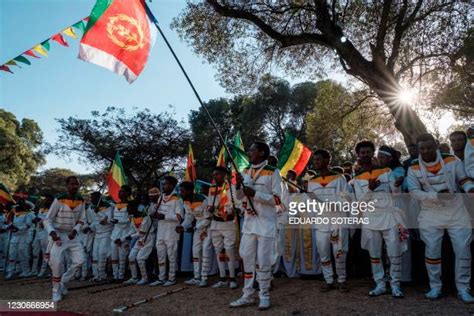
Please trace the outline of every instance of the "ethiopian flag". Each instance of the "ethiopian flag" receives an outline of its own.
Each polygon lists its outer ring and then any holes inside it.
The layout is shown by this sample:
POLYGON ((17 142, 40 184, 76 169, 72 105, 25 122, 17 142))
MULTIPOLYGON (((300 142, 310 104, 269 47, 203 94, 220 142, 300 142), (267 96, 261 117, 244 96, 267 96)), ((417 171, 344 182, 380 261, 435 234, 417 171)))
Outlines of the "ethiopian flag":
POLYGON ((294 170, 298 176, 302 173, 308 162, 311 156, 311 150, 302 143, 294 136, 287 132, 285 135, 285 142, 278 155, 279 163, 278 167, 280 170, 281 175, 286 177, 287 172, 290 170, 294 170))
POLYGON ((93 8, 80 44, 79 58, 85 61, 96 64, 126 77, 127 81, 131 83, 135 80, 144 68, 148 58, 150 50, 153 45, 156 33, 153 24, 153 18, 144 0, 98 0, 93 8))
POLYGON ((7 188, 1 183, 0 184, 0 203, 4 203, 11 202, 15 203, 15 201, 14 199, 7 188))
POLYGON ((184 176, 184 181, 189 181, 195 183, 195 182, 197 178, 196 173, 194 156, 191 144, 189 144, 188 155, 186 169, 185 178, 184 176))
POLYGON ((108 192, 115 202, 120 202, 119 196, 119 192, 122 185, 125 185, 129 182, 125 174, 124 169, 122 165, 119 153, 116 153, 112 166, 107 176, 107 180, 108 192))

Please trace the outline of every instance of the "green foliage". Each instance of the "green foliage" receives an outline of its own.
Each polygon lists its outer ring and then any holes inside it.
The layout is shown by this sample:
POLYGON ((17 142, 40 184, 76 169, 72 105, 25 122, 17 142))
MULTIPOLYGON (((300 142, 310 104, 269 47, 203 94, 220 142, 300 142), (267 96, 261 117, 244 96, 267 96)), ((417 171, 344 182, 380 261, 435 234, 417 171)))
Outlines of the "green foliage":
POLYGON ((311 148, 323 148, 332 152, 334 164, 339 164, 347 160, 353 160, 355 157, 354 148, 357 142, 366 139, 374 141, 378 145, 383 144, 388 134, 393 133, 393 123, 387 113, 381 112, 381 109, 374 103, 374 99, 371 95, 360 92, 350 92, 341 85, 329 80, 317 82, 316 87, 317 93, 312 111, 308 114, 306 123, 307 143, 311 148))
MULTIPOLYGON (((208 0, 199 2, 188 2, 186 9, 171 23, 179 35, 191 45, 195 52, 217 67, 219 71, 218 77, 223 85, 231 92, 254 91, 265 79, 265 74, 277 70, 294 77, 321 78, 327 71, 338 69, 357 80, 367 88, 373 91, 394 119, 395 125, 407 142, 413 142, 417 135, 427 131, 416 112, 408 106, 400 110, 401 102, 397 97, 403 87, 419 87, 423 81, 422 91, 426 93, 421 99, 429 102, 429 96, 438 90, 436 86, 443 86, 444 79, 455 71, 451 65, 451 61, 461 48, 471 25, 473 3, 468 1, 394 1, 390 0, 368 1, 229 1, 208 0)), ((462 90, 454 82, 453 91, 460 95, 462 90)))
POLYGON ((28 182, 31 175, 35 172, 38 167, 44 163, 44 155, 41 149, 43 138, 42 132, 36 122, 30 119, 24 118, 20 123, 13 114, 0 108, 0 181, 13 190, 17 188, 17 186, 28 182))
POLYGON ((174 119, 172 114, 166 112, 156 114, 151 112, 147 109, 143 110, 136 110, 131 114, 126 113, 124 109, 110 107, 104 113, 92 112, 92 119, 81 119, 73 117, 58 120, 60 126, 59 141, 54 145, 53 150, 56 154, 67 157, 72 151, 95 166, 101 172, 108 170, 117 151, 120 152, 122 163, 132 186, 144 188, 154 185, 160 174, 173 168, 182 161, 187 152, 187 147, 189 140, 189 131, 183 126, 183 122, 179 122, 174 119))
POLYGON ((81 187, 80 191, 85 195, 90 191, 97 188, 97 186, 104 179, 99 175, 80 175, 68 169, 58 168, 51 168, 40 172, 32 176, 30 182, 21 189, 22 191, 26 191, 31 195, 37 195, 42 196, 46 194, 50 194, 54 196, 66 192, 66 186, 65 182, 67 177, 72 176, 76 176, 80 179, 81 187))

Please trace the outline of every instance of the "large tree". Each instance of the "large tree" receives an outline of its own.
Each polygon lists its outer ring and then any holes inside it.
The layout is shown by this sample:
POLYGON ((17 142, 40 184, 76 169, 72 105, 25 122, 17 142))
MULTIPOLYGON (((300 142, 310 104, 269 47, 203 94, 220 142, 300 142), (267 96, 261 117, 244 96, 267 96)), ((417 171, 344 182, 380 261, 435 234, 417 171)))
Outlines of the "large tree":
POLYGON ((324 81, 320 81, 315 84, 317 93, 312 110, 308 115, 306 121, 306 126, 307 144, 313 148, 321 148, 330 149, 333 156, 333 163, 339 164, 347 160, 353 161, 355 157, 354 148, 357 142, 366 139, 373 141, 378 145, 388 141, 392 144, 395 141, 389 136, 394 133, 393 120, 387 110, 379 105, 377 100, 373 96, 362 91, 352 92, 345 88, 339 84, 329 80, 324 81))
POLYGON ((28 184, 23 185, 20 189, 22 191, 26 191, 33 195, 41 195, 50 194, 54 196, 59 194, 65 192, 65 181, 68 176, 77 176, 81 183, 81 193, 86 194, 92 190, 97 189, 103 179, 100 175, 90 174, 80 175, 70 169, 56 168, 50 168, 42 171, 32 176, 28 184))
POLYGON ((44 163, 44 156, 41 147, 43 136, 39 127, 35 121, 25 118, 20 123, 15 116, 15 115, 0 108, 0 182, 4 184, 11 189, 16 189, 18 185, 28 182, 30 177, 40 165, 44 163))
POLYGON ((459 50, 470 26, 473 6, 470 2, 452 1, 402 0, 351 1, 345 0, 285 1, 237 1, 207 0, 199 3, 191 2, 173 24, 183 38, 189 41, 196 52, 218 66, 222 83, 231 90, 243 87, 254 87, 263 73, 278 66, 291 75, 311 74, 320 75, 334 65, 342 68, 345 73, 357 79, 371 89, 384 102, 395 121, 395 125, 402 134, 406 142, 413 142, 416 136, 427 130, 413 109, 400 103, 397 97, 404 88, 413 86, 429 76, 435 78, 434 74, 442 76, 452 71, 450 64, 452 58, 459 50))
POLYGON ((66 157, 73 153, 77 154, 91 164, 95 165, 99 172, 108 169, 117 151, 119 151, 126 174, 133 185, 139 188, 145 188, 155 183, 161 172, 168 171, 181 162, 182 158, 185 154, 189 140, 189 131, 183 126, 184 122, 179 122, 174 119, 172 114, 166 112, 155 114, 147 110, 134 110, 134 114, 129 114, 123 109, 110 107, 104 113, 92 112, 92 119, 81 119, 73 117, 58 120, 60 127, 59 141, 54 145, 54 152, 66 157))

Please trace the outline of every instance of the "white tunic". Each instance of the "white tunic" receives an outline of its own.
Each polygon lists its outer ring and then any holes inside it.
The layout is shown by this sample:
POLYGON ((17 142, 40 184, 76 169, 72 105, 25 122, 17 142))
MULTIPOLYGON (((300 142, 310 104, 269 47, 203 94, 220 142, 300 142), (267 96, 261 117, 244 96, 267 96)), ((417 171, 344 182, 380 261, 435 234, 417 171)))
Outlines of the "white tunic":
MULTIPOLYGON (((277 215, 276 208, 277 204, 281 203, 281 192, 282 188, 280 172, 278 169, 267 165, 267 160, 258 165, 253 165, 249 168, 245 169, 243 176, 244 185, 254 189, 256 191, 255 196, 250 199, 257 214, 256 216, 249 215, 246 211, 242 231, 245 234, 255 234, 264 237, 276 238, 276 233, 277 215)), ((236 191, 237 199, 242 200, 243 207, 248 210, 252 210, 251 204, 242 189, 236 191)))
POLYGON ((474 187, 473 183, 467 177, 464 170, 462 162, 456 157, 451 155, 438 154, 437 160, 431 163, 422 162, 425 166, 426 172, 423 176, 423 170, 419 162, 421 158, 413 161, 408 171, 408 186, 411 196, 415 199, 420 201, 420 206, 421 210, 418 219, 420 227, 471 227, 470 221, 470 217, 464 205, 461 194, 456 194, 452 200, 438 200, 438 192, 446 190, 452 193, 459 193, 461 185, 466 193, 474 187))

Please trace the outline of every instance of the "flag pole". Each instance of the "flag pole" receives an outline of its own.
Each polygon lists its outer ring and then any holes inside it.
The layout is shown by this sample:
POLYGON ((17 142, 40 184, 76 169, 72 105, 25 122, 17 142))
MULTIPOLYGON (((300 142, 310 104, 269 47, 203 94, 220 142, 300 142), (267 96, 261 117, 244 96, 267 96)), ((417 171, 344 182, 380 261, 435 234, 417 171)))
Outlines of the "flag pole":
POLYGON ((233 159, 233 157, 219 129, 216 123, 212 117, 207 107, 203 102, 200 96, 191 80, 178 57, 160 27, 156 18, 153 14, 150 8, 145 4, 146 9, 151 17, 153 23, 156 27, 161 36, 172 54, 177 63, 195 95, 202 108, 203 108, 208 117, 211 124, 217 133, 220 140, 222 142, 225 149, 231 160, 233 166, 234 166, 237 171, 238 169, 233 159))
MULTIPOLYGON (((228 155, 235 170, 237 171, 239 170, 233 158, 232 154, 223 137, 216 123, 210 113, 207 107, 203 102, 200 96, 191 80, 183 66, 169 42, 167 38, 164 34, 159 25, 158 21, 146 3, 145 4, 145 8, 151 19, 153 23, 162 37, 177 63, 190 86, 194 93, 199 103, 206 113, 211 124, 217 133, 219 138, 223 145, 228 155)), ((252 210, 256 213, 252 200, 249 198, 248 200, 252 210)), ((245 186, 242 184, 243 188, 245 186)))

